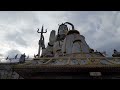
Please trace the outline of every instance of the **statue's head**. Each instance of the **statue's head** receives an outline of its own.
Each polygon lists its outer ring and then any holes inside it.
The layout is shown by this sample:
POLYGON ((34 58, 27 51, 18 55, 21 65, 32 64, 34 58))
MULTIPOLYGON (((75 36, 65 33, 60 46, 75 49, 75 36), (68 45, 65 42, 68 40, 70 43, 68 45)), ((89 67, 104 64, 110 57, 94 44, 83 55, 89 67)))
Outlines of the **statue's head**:
POLYGON ((66 25, 62 23, 60 26, 59 24, 58 33, 56 40, 64 40, 64 39, 66 36, 68 32, 68 28, 67 25, 66 25))
POLYGON ((66 25, 62 23, 63 24, 59 25, 58 32, 59 35, 61 35, 65 34, 66 35, 68 31, 68 29, 67 25, 66 25))

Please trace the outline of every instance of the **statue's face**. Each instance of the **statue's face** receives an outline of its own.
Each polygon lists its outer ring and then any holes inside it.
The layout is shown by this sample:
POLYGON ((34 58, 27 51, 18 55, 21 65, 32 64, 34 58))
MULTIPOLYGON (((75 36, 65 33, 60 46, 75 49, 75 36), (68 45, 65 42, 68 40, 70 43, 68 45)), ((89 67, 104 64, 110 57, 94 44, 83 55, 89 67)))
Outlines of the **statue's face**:
POLYGON ((59 26, 59 33, 60 35, 65 34, 67 33, 68 29, 67 25, 65 25, 63 24, 59 26))

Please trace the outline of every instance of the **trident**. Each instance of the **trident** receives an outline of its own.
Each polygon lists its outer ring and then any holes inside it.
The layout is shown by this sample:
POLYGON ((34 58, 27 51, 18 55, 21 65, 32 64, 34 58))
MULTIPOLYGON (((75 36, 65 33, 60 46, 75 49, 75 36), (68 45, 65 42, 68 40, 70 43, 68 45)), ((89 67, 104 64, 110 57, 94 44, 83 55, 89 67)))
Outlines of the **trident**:
POLYGON ((43 24, 42 27, 41 32, 39 32, 39 28, 37 31, 39 33, 41 33, 39 43, 38 42, 39 46, 38 53, 38 59, 40 56, 40 50, 41 46, 43 48, 45 48, 44 42, 44 38, 43 33, 46 33, 47 32, 47 28, 45 32, 43 32, 43 24))

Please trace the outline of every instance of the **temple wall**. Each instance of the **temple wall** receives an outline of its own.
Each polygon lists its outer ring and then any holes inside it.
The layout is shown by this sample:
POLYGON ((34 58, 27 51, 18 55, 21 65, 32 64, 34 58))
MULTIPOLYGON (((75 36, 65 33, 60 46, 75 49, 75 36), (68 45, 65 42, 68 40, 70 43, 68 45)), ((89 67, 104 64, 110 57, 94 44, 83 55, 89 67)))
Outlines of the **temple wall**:
POLYGON ((19 74, 13 71, 12 70, 10 66, 11 65, 0 65, 0 79, 23 79, 19 74))

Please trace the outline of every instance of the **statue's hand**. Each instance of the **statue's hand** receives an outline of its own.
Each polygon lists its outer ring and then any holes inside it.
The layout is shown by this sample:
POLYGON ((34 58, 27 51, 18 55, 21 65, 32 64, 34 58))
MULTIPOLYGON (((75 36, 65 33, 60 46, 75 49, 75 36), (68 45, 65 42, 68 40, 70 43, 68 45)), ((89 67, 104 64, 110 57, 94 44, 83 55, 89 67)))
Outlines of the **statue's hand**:
POLYGON ((49 41, 50 43, 54 43, 56 39, 56 37, 55 32, 56 34, 55 30, 52 30, 50 34, 49 41))

